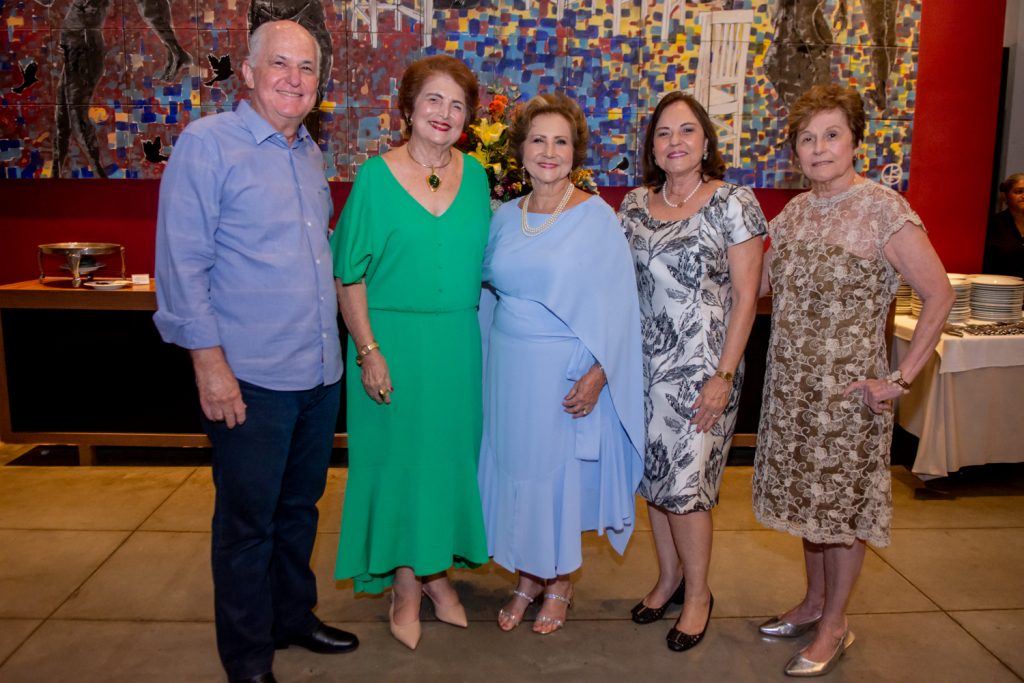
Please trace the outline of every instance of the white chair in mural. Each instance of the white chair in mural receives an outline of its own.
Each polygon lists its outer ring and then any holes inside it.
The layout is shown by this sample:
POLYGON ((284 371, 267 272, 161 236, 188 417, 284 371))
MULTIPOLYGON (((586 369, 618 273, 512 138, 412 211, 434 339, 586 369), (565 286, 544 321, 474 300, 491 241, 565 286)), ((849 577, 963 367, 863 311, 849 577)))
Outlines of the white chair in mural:
POLYGON ((380 15, 390 12, 394 14, 394 24, 400 31, 404 17, 420 22, 422 29, 423 47, 429 47, 432 42, 433 10, 433 0, 355 0, 352 4, 351 27, 352 32, 366 31, 370 33, 372 47, 378 47, 378 24, 380 15), (365 24, 365 28, 360 27, 365 24))
MULTIPOLYGON (((662 42, 666 42, 669 38, 669 28, 671 24, 671 14, 678 9, 680 14, 680 19, 684 18, 686 0, 663 0, 662 15, 661 38, 662 42)), ((642 0, 642 6, 644 10, 644 14, 646 14, 646 1, 642 0)))
POLYGON ((753 10, 729 10, 701 13, 700 18, 700 40, 695 80, 690 92, 706 109, 718 128, 719 140, 725 149, 732 148, 732 165, 738 165, 740 161, 739 145, 743 119, 743 104, 750 36, 754 15, 753 10))

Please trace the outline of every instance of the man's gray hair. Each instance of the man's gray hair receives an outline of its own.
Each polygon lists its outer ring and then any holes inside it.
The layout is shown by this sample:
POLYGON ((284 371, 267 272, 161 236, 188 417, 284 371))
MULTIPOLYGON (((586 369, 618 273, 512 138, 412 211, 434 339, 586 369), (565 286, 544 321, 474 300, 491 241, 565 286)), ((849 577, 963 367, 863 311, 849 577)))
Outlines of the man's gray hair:
POLYGON ((255 68, 262 54, 264 39, 273 26, 286 21, 302 28, 309 36, 313 43, 315 50, 315 58, 314 63, 318 79, 321 57, 321 49, 319 43, 310 31, 297 22, 289 20, 276 20, 261 24, 251 33, 248 39, 249 52, 245 59, 251 68, 255 68))

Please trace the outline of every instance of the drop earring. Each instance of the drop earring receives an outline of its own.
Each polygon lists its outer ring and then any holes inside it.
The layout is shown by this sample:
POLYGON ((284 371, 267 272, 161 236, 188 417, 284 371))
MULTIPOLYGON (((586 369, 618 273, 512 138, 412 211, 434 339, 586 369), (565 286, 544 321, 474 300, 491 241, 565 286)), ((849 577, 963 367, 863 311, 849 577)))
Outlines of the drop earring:
POLYGON ((706 139, 705 141, 704 148, 702 158, 702 160, 707 160, 709 152, 708 151, 708 143, 706 139))

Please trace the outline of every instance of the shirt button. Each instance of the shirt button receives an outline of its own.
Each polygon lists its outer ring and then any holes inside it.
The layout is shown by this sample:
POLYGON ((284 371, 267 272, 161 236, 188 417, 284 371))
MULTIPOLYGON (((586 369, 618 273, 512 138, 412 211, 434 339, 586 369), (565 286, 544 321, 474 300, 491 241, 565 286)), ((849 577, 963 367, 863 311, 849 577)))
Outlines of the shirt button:
POLYGON ((316 259, 316 264, 320 264, 320 259, 316 259))
POLYGON ((312 225, 313 224, 309 221, 307 221, 306 224, 311 227, 312 225))
POLYGON ((322 338, 327 338, 327 334, 326 333, 322 333, 322 338))

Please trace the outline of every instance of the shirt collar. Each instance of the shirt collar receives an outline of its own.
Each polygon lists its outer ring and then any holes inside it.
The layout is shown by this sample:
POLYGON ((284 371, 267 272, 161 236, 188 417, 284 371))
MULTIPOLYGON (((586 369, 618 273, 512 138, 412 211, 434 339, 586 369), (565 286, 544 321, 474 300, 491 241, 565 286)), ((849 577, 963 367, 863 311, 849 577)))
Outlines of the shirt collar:
MULTIPOLYGON (((279 132, 253 109, 247 100, 241 100, 236 109, 236 113, 241 119, 243 123, 252 134, 256 143, 260 144, 270 138, 278 136, 279 132)), ((301 123, 296 135, 296 141, 301 142, 310 137, 305 125, 301 123)))

